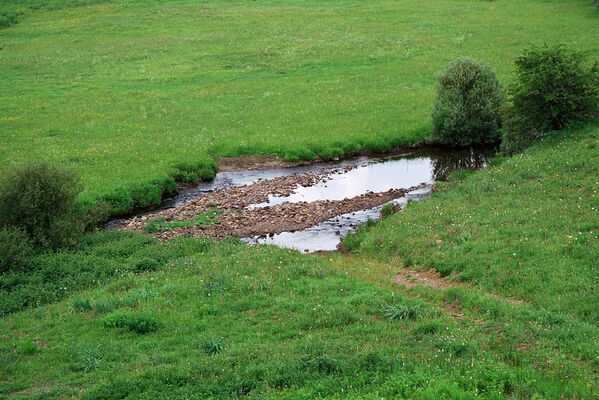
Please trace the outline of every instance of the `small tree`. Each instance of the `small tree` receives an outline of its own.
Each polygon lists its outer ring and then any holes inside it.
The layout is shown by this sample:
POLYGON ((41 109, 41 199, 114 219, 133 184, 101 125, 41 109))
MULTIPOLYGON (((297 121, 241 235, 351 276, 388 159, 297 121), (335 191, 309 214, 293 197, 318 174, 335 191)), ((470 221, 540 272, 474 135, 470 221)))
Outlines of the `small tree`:
POLYGON ((599 102, 599 70, 596 62, 589 67, 587 58, 583 53, 560 46, 550 47, 546 46, 542 48, 529 48, 516 61, 517 80, 509 89, 509 102, 505 110, 505 125, 502 152, 513 153, 521 150, 551 131, 556 131, 565 127, 568 123, 587 119, 596 113, 599 102))
POLYGON ((432 142, 453 147, 464 147, 497 143, 500 139, 501 120, 500 111, 504 98, 499 82, 494 73, 489 67, 469 58, 462 57, 453 61, 445 71, 438 77, 437 96, 432 115, 432 130, 430 138, 432 142))
POLYGON ((75 201, 81 189, 78 177, 73 171, 40 161, 34 161, 6 169, 0 174, 0 228, 14 228, 22 230, 35 245, 44 248, 55 248, 70 243, 75 236, 81 233, 83 226, 76 211, 75 201))

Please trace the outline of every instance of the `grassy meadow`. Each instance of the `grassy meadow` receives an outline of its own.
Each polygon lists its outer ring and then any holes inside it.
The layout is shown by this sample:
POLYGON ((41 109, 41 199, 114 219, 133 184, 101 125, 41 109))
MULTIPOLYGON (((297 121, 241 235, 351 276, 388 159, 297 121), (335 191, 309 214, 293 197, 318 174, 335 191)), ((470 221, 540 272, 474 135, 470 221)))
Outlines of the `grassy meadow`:
POLYGON ((456 176, 431 198, 411 205, 345 242, 354 254, 301 255, 297 252, 264 246, 250 247, 236 241, 180 239, 163 244, 137 233, 103 232, 87 235, 74 249, 55 254, 40 254, 35 260, 35 272, 27 275, 14 271, 2 277, 2 318, 0 322, 0 395, 9 398, 151 399, 156 398, 310 398, 519 399, 596 398, 599 394, 598 296, 593 284, 597 281, 598 234, 597 159, 599 144, 599 122, 570 129, 514 158, 497 161, 489 170, 456 176), (441 288, 419 285, 409 288, 394 282, 394 276, 408 268, 417 271, 433 267, 456 284, 441 288), (26 308, 17 313, 9 307, 26 308))
POLYGON ((17 15, 17 23, 0 31, 0 58, 2 90, 0 94, 0 166, 37 157, 72 165, 82 173, 88 199, 115 188, 164 175, 174 163, 249 153, 280 155, 290 159, 347 154, 362 148, 378 151, 422 141, 427 135, 437 73, 456 57, 465 55, 487 62, 505 84, 512 80, 512 61, 527 45, 560 42, 599 55, 598 11, 585 0, 529 0, 474 1, 470 0, 334 1, 111 1, 83 0, 77 1, 1 0, 0 11, 17 15))
MULTIPOLYGON (((447 182, 439 182, 432 196, 360 229, 343 240, 346 251, 308 255, 271 246, 248 246, 239 241, 180 238, 162 243, 145 234, 120 231, 99 231, 78 236, 73 245, 55 250, 30 249, 25 267, 7 266, 0 274, 0 399, 317 399, 599 399, 599 271, 599 119, 554 132, 519 155, 493 158, 485 171, 456 171, 447 182), (415 273, 440 274, 431 284, 418 283, 415 273)), ((437 72, 461 54, 488 62, 505 86, 514 79, 513 60, 530 44, 563 43, 599 58, 599 11, 585 0, 456 0, 206 1, 0 0, 0 167, 38 158, 73 167, 83 177, 83 201, 101 197, 114 200, 113 214, 159 203, 162 190, 176 190, 175 180, 212 176, 216 157, 270 153, 290 160, 338 157, 363 150, 380 151, 421 142, 427 137, 437 72)))

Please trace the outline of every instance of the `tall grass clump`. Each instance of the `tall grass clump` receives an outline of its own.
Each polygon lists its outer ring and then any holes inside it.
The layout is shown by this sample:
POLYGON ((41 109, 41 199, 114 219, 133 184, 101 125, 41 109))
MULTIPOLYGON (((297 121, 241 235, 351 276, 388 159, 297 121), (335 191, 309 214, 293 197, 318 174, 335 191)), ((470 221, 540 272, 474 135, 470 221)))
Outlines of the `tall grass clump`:
POLYGON ((76 199, 82 188, 78 177, 72 170, 41 161, 30 161, 23 164, 7 168, 0 174, 0 229, 21 229, 28 237, 32 243, 42 248, 54 249, 58 247, 71 244, 76 237, 83 231, 83 225, 80 221, 76 199))
POLYGON ((597 62, 591 64, 584 53, 561 46, 545 46, 541 48, 533 47, 525 50, 523 55, 516 59, 517 80, 509 89, 509 101, 505 108, 505 123, 502 147, 504 153, 511 154, 522 150, 550 132, 562 129, 569 123, 588 119, 597 114, 599 102, 599 68, 597 62))
POLYGON ((501 116, 500 112, 504 99, 500 84, 494 73, 489 67, 469 58, 461 57, 452 62, 444 72, 439 75, 436 91, 437 95, 432 114, 432 128, 430 139, 433 143, 454 147, 466 147, 496 143, 500 141, 501 116))

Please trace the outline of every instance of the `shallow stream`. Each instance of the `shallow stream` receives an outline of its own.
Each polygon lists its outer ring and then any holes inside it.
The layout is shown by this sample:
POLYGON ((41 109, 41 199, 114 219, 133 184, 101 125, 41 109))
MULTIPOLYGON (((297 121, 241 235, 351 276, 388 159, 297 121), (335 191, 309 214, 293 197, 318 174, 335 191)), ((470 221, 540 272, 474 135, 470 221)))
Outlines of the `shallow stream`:
MULTIPOLYGON (((452 171, 460 169, 478 169, 486 166, 489 157, 494 153, 490 150, 442 151, 438 150, 421 150, 382 157, 363 157, 331 163, 317 163, 299 167, 223 172, 217 173, 215 179, 181 191, 177 196, 165 200, 161 207, 163 209, 179 206, 192 199, 214 191, 252 184, 264 180, 296 174, 323 172, 327 176, 316 184, 307 187, 299 186, 289 195, 284 197, 269 195, 267 202, 251 205, 246 208, 268 207, 285 203, 311 202, 319 200, 341 200, 362 195, 369 192, 378 193, 385 192, 391 189, 411 189, 406 196, 393 201, 402 208, 409 199, 418 200, 429 195, 434 182, 446 180, 452 171)), ((343 237, 369 220, 378 220, 382 206, 370 209, 342 214, 303 230, 292 232, 285 232, 265 237, 242 238, 247 244, 271 244, 306 252, 335 250, 343 237)), ((112 227, 118 226, 120 221, 113 221, 112 227)))

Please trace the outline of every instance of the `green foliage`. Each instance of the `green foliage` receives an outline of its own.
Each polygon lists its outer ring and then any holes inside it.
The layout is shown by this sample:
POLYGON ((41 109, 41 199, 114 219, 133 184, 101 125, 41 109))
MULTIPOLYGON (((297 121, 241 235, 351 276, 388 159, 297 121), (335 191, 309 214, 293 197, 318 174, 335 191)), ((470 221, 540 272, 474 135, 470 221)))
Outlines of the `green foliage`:
POLYGON ((96 370, 103 364, 104 356, 101 345, 93 343, 81 343, 83 344, 74 345, 69 347, 68 352, 72 360, 75 361, 74 370, 80 370, 86 373, 96 370))
POLYGON ((344 150, 338 147, 331 147, 322 150, 318 152, 319 157, 327 161, 338 159, 340 159, 344 154, 344 150))
POLYGON ((90 300, 88 299, 75 298, 72 303, 72 307, 75 312, 86 312, 91 310, 92 306, 90 300))
POLYGON ((223 349, 223 344, 222 346, 223 338, 219 337, 210 336, 206 337, 201 337, 199 346, 201 350, 206 354, 211 356, 220 353, 223 349))
POLYGON ((106 314, 111 313, 117 309, 119 305, 118 301, 112 298, 106 298, 108 299, 103 299, 95 301, 93 305, 93 310, 95 314, 106 314))
MULTIPOLYGON (((188 254, 209 251, 214 247, 216 242, 212 240, 190 240, 184 239, 171 241, 168 245, 160 245, 156 240, 143 235, 117 231, 103 231, 84 236, 73 249, 56 253, 34 254, 28 262, 29 270, 15 269, 6 272, 0 281, 0 315, 59 300, 75 292, 89 288, 102 286, 115 277, 126 275, 132 275, 147 271, 154 270, 167 263, 172 263, 188 254)), ((94 312, 99 313, 113 311, 116 305, 110 305, 108 309, 101 309, 103 301, 97 301, 94 305, 94 312)), ((228 247, 231 243, 222 243, 228 247)))
POLYGON ((400 211, 401 209, 399 205, 393 202, 389 202, 391 203, 387 203, 382 207, 380 212, 381 218, 385 218, 391 215, 400 211))
POLYGON ((118 187, 111 191, 100 196, 100 199, 111 207, 111 214, 115 216, 120 216, 129 214, 133 210, 134 206, 134 201, 131 194, 129 190, 124 187, 118 187))
POLYGON ((32 340, 28 339, 19 344, 19 345, 16 350, 17 353, 23 355, 32 355, 36 353, 40 350, 38 346, 32 341, 32 340))
POLYGON ((175 164, 172 168, 169 174, 174 180, 187 184, 198 184, 198 178, 204 180, 210 180, 214 178, 216 170, 216 163, 211 159, 204 159, 194 162, 183 162, 175 164))
POLYGON ((316 159, 316 154, 306 146, 301 146, 287 150, 284 154, 284 160, 292 162, 305 161, 311 161, 316 159))
MULTIPOLYGON (((2 30, 0 60, 5 76, 0 101, 3 116, 0 140, 0 167, 31 157, 70 161, 82 176, 86 198, 92 201, 117 188, 169 173, 173 165, 183 161, 247 154, 289 155, 293 159, 313 159, 315 151, 341 148, 346 155, 359 153, 363 144, 371 151, 384 151, 400 144, 405 146, 424 141, 430 130, 430 109, 434 99, 435 74, 458 54, 471 55, 492 65, 501 79, 511 78, 511 61, 521 43, 534 42, 541 35, 546 42, 564 41, 596 53, 597 45, 587 37, 598 25, 584 0, 541 2, 537 0, 479 2, 432 0, 425 4, 417 0, 372 3, 359 1, 303 2, 299 8, 293 0, 244 2, 231 9, 229 2, 181 0, 184 13, 171 2, 84 0, 0 0, 0 10, 7 13, 24 12, 17 26, 2 30), (132 45, 112 49, 109 62, 98 63, 98 49, 110 49, 116 39, 133 41, 132 45), (186 38, 210 36, 204 46, 210 57, 197 58, 195 42, 186 38), (428 29, 428 24, 439 19, 439 10, 447 10, 443 29, 428 29), (86 15, 90 22, 71 30, 76 15, 86 15), (277 29, 265 31, 263 21, 274 17, 277 29), (227 19, 206 18, 206 6, 227 19), (122 24, 116 33, 112 19, 118 10, 122 24), (146 24, 158 14, 162 15, 161 24, 146 24), (211 36, 215 32, 229 32, 230 38, 211 36), (64 81, 73 78, 80 84, 64 86, 64 81), (175 70, 163 67, 178 59, 175 70), (44 98, 44 112, 34 106, 44 98), (296 33, 308 40, 297 43, 296 33), (33 45, 43 36, 44 46, 33 45), (231 24, 240 28, 230 33, 231 24), (347 30, 348 22, 357 29, 347 30)), ((131 204, 120 211, 133 209, 131 204)))
POLYGON ((0 274, 8 271, 12 269, 26 269, 31 260, 31 256, 33 255, 33 248, 26 233, 19 229, 14 227, 6 227, 4 228, 0 228, 0 274))
POLYGON ((131 331, 140 334, 145 334, 157 331, 159 327, 158 321, 153 317, 129 311, 116 311, 109 314, 103 320, 105 326, 111 328, 126 328, 131 331))
POLYGON ((153 258, 149 257, 144 257, 137 260, 132 261, 132 270, 137 272, 154 271, 160 268, 160 262, 153 258))
POLYGON ((421 305, 417 304, 410 304, 396 303, 392 304, 384 303, 380 309, 382 316, 390 320, 398 320, 415 319, 423 315, 424 311, 421 305))
POLYGON ((87 231, 93 231, 94 229, 101 228, 109 219, 112 214, 112 206, 106 201, 102 199, 98 199, 94 201, 82 201, 80 204, 83 210, 82 221, 87 231))
POLYGON ((464 147, 491 144, 499 142, 501 123, 500 109, 503 105, 504 97, 498 79, 489 67, 469 58, 462 57, 453 61, 444 72, 439 75, 437 87, 437 95, 432 114, 432 127, 430 139, 432 142, 453 147, 464 147))
POLYGON ((110 205, 110 214, 117 216, 127 215, 137 209, 144 209, 154 207, 160 204, 163 196, 173 194, 177 192, 178 188, 174 178, 166 175, 149 181, 133 183, 125 186, 118 187, 111 191, 100 196, 100 199, 95 202, 96 205, 99 202, 110 205))
POLYGON ((518 80, 509 88, 510 99, 505 109, 505 131, 501 148, 504 153, 512 154, 522 150, 551 132, 562 129, 571 122, 586 120, 597 114, 599 103, 599 68, 596 62, 590 66, 588 58, 584 53, 561 46, 545 47, 539 48, 534 47, 527 49, 515 62, 518 80))
POLYGON ((0 228, 15 228, 22 229, 34 244, 43 248, 54 248, 72 244, 76 237, 81 234, 83 227, 78 215, 75 205, 75 200, 81 189, 78 176, 71 170, 41 161, 30 161, 4 170, 0 176, 0 228))
POLYGON ((177 220, 168 220, 164 217, 153 218, 147 221, 144 227, 144 231, 148 233, 156 233, 163 232, 178 228, 196 226, 208 226, 219 222, 218 215, 220 215, 221 211, 215 208, 203 212, 197 215, 194 221, 185 220, 181 221, 177 220))
POLYGON ((18 21, 18 17, 23 13, 17 12, 0 12, 0 29, 7 28, 17 23, 18 21))

